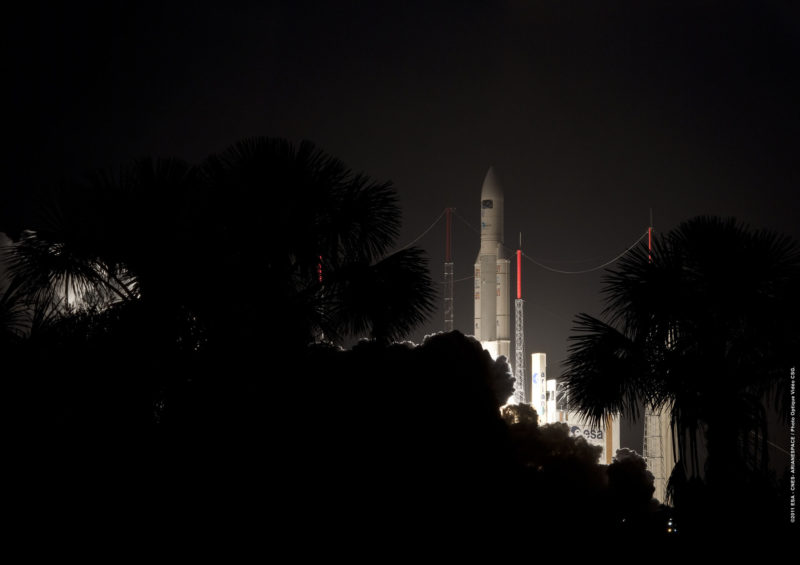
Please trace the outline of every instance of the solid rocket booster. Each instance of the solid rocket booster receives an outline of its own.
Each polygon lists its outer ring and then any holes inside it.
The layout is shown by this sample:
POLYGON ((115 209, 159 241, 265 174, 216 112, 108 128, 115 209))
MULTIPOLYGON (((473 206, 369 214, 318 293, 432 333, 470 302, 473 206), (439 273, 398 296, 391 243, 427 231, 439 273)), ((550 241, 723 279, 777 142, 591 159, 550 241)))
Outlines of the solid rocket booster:
POLYGON ((475 328, 475 336, 495 358, 502 355, 508 358, 510 354, 510 286, 510 261, 503 256, 503 214, 504 202, 503 193, 493 168, 491 166, 485 176, 481 192, 480 212, 481 216, 481 246, 475 266, 475 328))

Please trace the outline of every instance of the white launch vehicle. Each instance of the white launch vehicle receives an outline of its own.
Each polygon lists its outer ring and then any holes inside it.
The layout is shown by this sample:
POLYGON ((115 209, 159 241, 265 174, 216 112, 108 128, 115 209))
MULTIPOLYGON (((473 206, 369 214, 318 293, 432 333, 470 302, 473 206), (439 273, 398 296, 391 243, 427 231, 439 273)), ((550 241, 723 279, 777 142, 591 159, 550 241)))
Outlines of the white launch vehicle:
MULTIPOLYGON (((510 303, 510 261, 504 253, 504 234, 503 230, 504 194, 494 169, 490 167, 485 176, 482 187, 480 200, 481 234, 480 249, 475 266, 474 311, 474 335, 495 360, 501 355, 510 360, 511 342, 510 303)), ((556 380, 547 378, 546 353, 532 353, 531 358, 531 374, 525 376, 527 383, 523 402, 531 404, 538 412, 540 425, 559 423, 568 424, 571 436, 584 438, 589 443, 603 448, 598 461, 603 464, 610 464, 620 442, 619 417, 610 418, 598 425, 590 425, 581 414, 569 411, 566 406, 559 406, 556 380)), ((518 268, 517 278, 521 276, 518 268)))
POLYGON ((481 217, 481 242, 479 254, 475 266, 474 315, 474 335, 494 358, 502 355, 509 359, 511 342, 510 329, 510 260, 506 259, 503 250, 503 220, 504 196, 493 167, 489 167, 482 185, 480 209, 481 217))

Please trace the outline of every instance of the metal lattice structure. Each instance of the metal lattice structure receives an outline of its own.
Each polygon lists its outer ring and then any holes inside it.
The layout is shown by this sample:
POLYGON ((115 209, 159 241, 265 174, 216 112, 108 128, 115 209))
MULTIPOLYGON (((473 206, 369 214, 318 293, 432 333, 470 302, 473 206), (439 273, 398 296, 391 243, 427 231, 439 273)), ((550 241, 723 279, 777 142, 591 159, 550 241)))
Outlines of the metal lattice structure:
POLYGON ((446 208, 446 248, 444 270, 444 331, 449 332, 453 331, 454 306, 453 273, 452 250, 452 208, 446 208))
POLYGON ((444 331, 449 332, 453 331, 454 304, 453 291, 453 262, 446 262, 444 266, 444 284, 445 288, 444 293, 444 331))
POLYGON ((522 236, 520 233, 520 249, 516 251, 517 267, 517 281, 515 308, 515 364, 514 362, 515 389, 514 396, 517 404, 531 403, 531 392, 527 386, 525 356, 524 323, 524 301, 522 298, 522 291, 521 244, 522 236))
POLYGON ((515 361, 514 365, 515 387, 514 396, 517 404, 530 403, 530 394, 525 385, 525 355, 524 350, 525 346, 524 341, 524 300, 519 298, 515 300, 515 361))
MULTIPOLYGON (((655 489, 653 496, 663 503, 665 499, 667 482, 664 443, 664 434, 667 430, 663 424, 662 409, 657 412, 648 406, 645 411, 643 441, 643 455, 648 469, 653 476, 655 489)), ((648 230, 648 261, 652 262, 652 208, 650 214, 650 226, 648 230)))
POLYGON ((666 466, 664 444, 664 424, 661 411, 656 412, 649 408, 645 411, 644 426, 643 449, 643 456, 646 462, 648 470, 653 474, 655 490, 653 496, 663 503, 665 499, 666 489, 668 477, 666 477, 666 466))

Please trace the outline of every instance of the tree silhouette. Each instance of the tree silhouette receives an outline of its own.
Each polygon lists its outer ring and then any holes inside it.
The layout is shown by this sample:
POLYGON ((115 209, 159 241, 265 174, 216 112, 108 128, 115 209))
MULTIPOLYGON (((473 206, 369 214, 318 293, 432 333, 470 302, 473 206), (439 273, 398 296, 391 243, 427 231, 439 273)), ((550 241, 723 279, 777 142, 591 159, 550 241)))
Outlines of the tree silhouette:
MULTIPOLYGON (((387 341, 403 337, 432 311, 434 293, 421 250, 412 248, 388 255, 401 221, 393 187, 353 173, 342 163, 305 141, 296 146, 283 139, 255 138, 240 141, 196 166, 174 159, 142 159, 122 168, 118 174, 99 172, 54 190, 44 202, 40 222, 3 253, 15 288, 28 304, 44 304, 47 312, 72 321, 61 325, 59 331, 85 333, 86 356, 98 353, 91 341, 102 342, 130 361, 150 393, 138 395, 148 402, 175 408, 160 421, 175 421, 179 413, 193 420, 215 417, 221 403, 233 406, 226 417, 239 422, 242 414, 258 412, 266 394, 277 397, 291 394, 277 371, 263 367, 263 351, 267 346, 295 356, 313 340, 339 341, 352 336, 368 336, 387 341)), ((84 365, 78 374, 94 371, 84 365)))
MULTIPOLYGON (((363 175, 353 174, 344 164, 305 141, 296 146, 282 139, 254 138, 238 142, 220 154, 209 157, 201 166, 208 204, 204 215, 210 256, 222 258, 204 277, 208 292, 218 292, 220 288, 258 298, 247 307, 251 311, 270 314, 274 338, 291 334, 304 343, 324 335, 327 340, 340 341, 343 337, 368 335, 388 340, 402 338, 431 312, 434 293, 420 249, 411 248, 386 256, 397 235, 401 217, 391 183, 375 183, 363 175)), ((211 315, 225 317, 231 312, 217 311, 211 315)))
POLYGON ((637 416, 641 405, 670 411, 680 460, 690 476, 699 474, 697 437, 704 437, 708 456, 705 471, 705 480, 727 496, 734 487, 743 485, 754 472, 763 473, 766 467, 766 414, 762 401, 771 394, 785 402, 788 397, 788 372, 800 350, 800 334, 797 329, 798 299, 796 290, 800 281, 800 247, 789 238, 765 231, 753 231, 731 220, 698 216, 655 241, 651 259, 645 246, 631 252, 606 278, 607 322, 585 314, 578 315, 564 379, 566 392, 575 407, 597 421, 614 412, 637 416))

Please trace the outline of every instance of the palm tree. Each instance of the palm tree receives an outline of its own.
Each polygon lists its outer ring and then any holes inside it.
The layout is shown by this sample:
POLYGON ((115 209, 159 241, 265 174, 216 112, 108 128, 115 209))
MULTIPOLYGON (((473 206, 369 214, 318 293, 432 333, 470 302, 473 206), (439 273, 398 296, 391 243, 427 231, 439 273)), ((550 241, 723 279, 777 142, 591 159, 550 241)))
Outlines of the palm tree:
POLYGON ((30 322, 28 313, 19 291, 16 285, 9 285, 4 287, 0 286, 0 344, 6 345, 10 345, 16 342, 23 337, 30 322))
POLYGON ((194 169, 181 161, 170 159, 142 159, 122 168, 118 176, 99 170, 80 182, 72 182, 58 187, 45 196, 35 231, 25 231, 20 241, 6 250, 6 259, 10 271, 23 291, 31 298, 48 301, 57 309, 75 309, 87 304, 103 306, 140 299, 145 288, 149 296, 159 293, 158 287, 169 285, 182 263, 183 252, 175 248, 176 232, 181 225, 185 199, 193 184, 194 169))
POLYGON ((680 464, 691 462, 690 468, 680 469, 691 477, 699 475, 697 437, 704 437, 708 457, 704 474, 708 485, 730 486, 766 469, 766 413, 762 400, 768 396, 788 401, 789 369, 797 363, 800 340, 797 324, 800 274, 800 246, 790 238, 765 231, 753 231, 735 221, 708 217, 699 217, 683 223, 663 237, 655 239, 651 261, 646 246, 633 251, 605 278, 606 307, 603 320, 584 314, 578 315, 568 357, 564 385, 572 406, 598 421, 615 412, 638 417, 641 406, 669 410, 680 464))
POLYGON ((321 336, 336 341, 348 336, 370 336, 387 341, 403 337, 432 311, 434 294, 422 253, 415 247, 387 255, 397 236, 400 223, 400 213, 392 183, 377 183, 360 174, 354 174, 339 160, 327 155, 306 140, 296 146, 283 139, 255 138, 239 141, 220 154, 210 156, 201 166, 207 202, 204 219, 211 268, 206 273, 204 286, 209 292, 240 293, 257 299, 247 306, 247 313, 232 312, 225 306, 209 314, 220 319, 221 327, 229 327, 230 314, 253 316, 251 328, 260 328, 258 335, 278 339, 287 336, 304 343, 321 336))
POLYGON ((179 306, 225 318, 228 325, 248 321, 253 328, 267 321, 253 317, 268 314, 275 334, 303 333, 307 339, 324 334, 329 340, 360 334, 387 339, 402 338, 432 311, 433 292, 422 253, 415 247, 387 255, 397 236, 401 217, 392 183, 376 183, 304 141, 296 147, 284 139, 254 138, 240 141, 196 167, 174 159, 140 159, 115 176, 99 171, 82 183, 69 185, 54 193, 46 204, 41 225, 8 250, 8 261, 11 271, 29 295, 55 303, 74 302, 75 295, 101 294, 107 304, 141 299, 161 306, 179 306))
POLYGON ((118 352, 143 375, 164 374, 154 387, 169 389, 177 380, 197 382, 209 373, 207 398, 213 398, 222 380, 238 381, 237 398, 244 381, 254 382, 252 367, 263 367, 265 350, 296 355, 313 340, 339 341, 349 336, 369 336, 385 341, 402 338, 432 311, 434 294, 422 252, 414 247, 388 255, 399 230, 400 215, 393 186, 351 172, 344 164, 305 141, 296 146, 283 139, 247 138, 194 166, 175 159, 141 159, 122 169, 119 174, 98 173, 53 193, 35 230, 4 252, 16 288, 29 304, 42 304, 57 317, 80 316, 81 324, 64 324, 61 328, 88 328, 93 341, 110 332, 129 343, 118 352), (94 322, 91 315, 108 311, 94 322))

